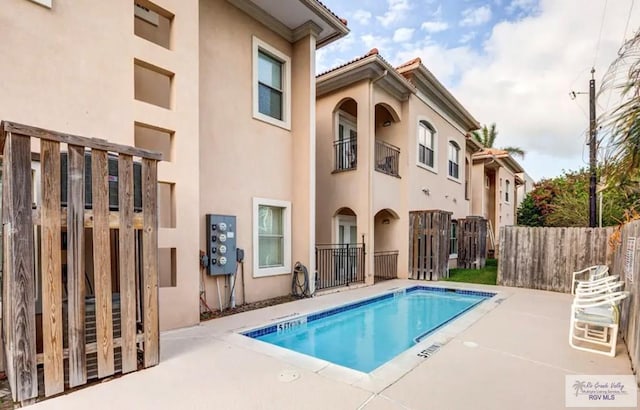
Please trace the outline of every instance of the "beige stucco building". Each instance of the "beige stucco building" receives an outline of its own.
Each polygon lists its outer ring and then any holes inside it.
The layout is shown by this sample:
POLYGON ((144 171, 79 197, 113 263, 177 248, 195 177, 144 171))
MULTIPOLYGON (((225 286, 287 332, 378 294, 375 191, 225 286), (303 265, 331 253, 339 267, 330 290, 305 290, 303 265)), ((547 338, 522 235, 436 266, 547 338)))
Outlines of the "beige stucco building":
POLYGON ((300 261, 313 271, 315 235, 315 49, 347 34, 346 24, 316 0, 138 0, 109 2, 62 0, 7 0, 0 10, 0 49, 5 63, 0 68, 0 119, 160 151, 165 158, 158 168, 159 183, 160 311, 161 330, 199 323, 201 290, 209 307, 227 305, 230 290, 228 276, 216 280, 202 272, 198 250, 206 250, 205 219, 206 214, 234 215, 237 219, 235 237, 238 247, 245 250, 244 269, 238 269, 237 301, 255 301, 288 293, 293 262, 300 261))
POLYGON ((518 188, 524 184, 523 176, 524 170, 507 151, 496 149, 484 149, 472 155, 473 164, 472 177, 472 212, 487 219, 489 223, 488 231, 489 235, 487 247, 490 253, 497 255, 498 249, 500 227, 516 224, 516 213, 519 202, 518 193, 522 191, 518 188))
POLYGON ((479 128, 479 124, 417 58, 395 69, 373 49, 365 55, 317 76, 317 165, 316 228, 317 242, 339 244, 364 242, 368 250, 365 263, 366 283, 373 283, 377 256, 392 252, 397 254, 397 277, 408 278, 409 236, 409 211, 441 209, 451 212, 454 220, 471 215, 471 155, 482 148, 467 137, 469 131, 479 128))

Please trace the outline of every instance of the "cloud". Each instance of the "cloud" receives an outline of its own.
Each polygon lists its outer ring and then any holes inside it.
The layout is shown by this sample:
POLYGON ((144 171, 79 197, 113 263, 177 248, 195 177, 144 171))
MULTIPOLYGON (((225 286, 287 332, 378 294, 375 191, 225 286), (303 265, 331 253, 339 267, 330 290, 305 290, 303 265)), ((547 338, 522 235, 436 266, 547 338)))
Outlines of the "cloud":
MULTIPOLYGON (((584 145, 588 121, 588 97, 580 96, 573 102, 568 96, 569 90, 584 91, 588 89, 589 71, 594 59, 604 0, 598 0, 598 7, 584 7, 581 0, 540 0, 535 14, 517 21, 497 23, 485 36, 485 30, 474 30, 462 35, 457 46, 450 46, 427 39, 403 46, 390 60, 396 64, 418 57, 482 125, 496 122, 499 133, 497 146, 520 146, 528 152, 525 160, 519 161, 534 178, 550 177, 560 174, 563 169, 577 169, 585 165, 583 159, 588 151, 584 145), (475 36, 485 38, 478 49, 466 45, 475 36)), ((609 2, 595 66, 597 85, 615 56, 623 40, 626 20, 631 0, 609 2)), ((626 37, 630 37, 634 28, 640 27, 640 13, 636 12, 631 15, 626 37)), ((604 110, 607 100, 606 96, 597 102, 604 110)))
POLYGON ((508 5, 506 9, 508 13, 512 14, 517 11, 522 11, 526 13, 532 12, 536 10, 538 5, 538 0, 512 0, 510 4, 508 5))
POLYGON ((449 27, 448 23, 447 23, 443 21, 426 21, 421 24, 421 28, 426 31, 430 33, 435 33, 447 30, 449 27))
POLYGON ((378 36, 373 34, 366 34, 360 37, 361 40, 367 48, 371 49, 372 48, 376 48, 381 49, 388 45, 390 41, 389 37, 378 36))
POLYGON ((387 0, 388 8, 384 15, 380 16, 376 16, 376 18, 384 27, 388 27, 393 24, 399 22, 404 19, 404 18, 411 7, 409 0, 387 0))
POLYGON ((316 72, 319 73, 323 72, 330 68, 338 66, 346 61, 344 58, 331 58, 337 54, 351 54, 351 50, 356 42, 356 38, 352 36, 348 36, 338 41, 334 42, 320 49, 316 53, 316 72))
MULTIPOLYGON (((500 133, 497 144, 519 146, 531 153, 522 163, 535 178, 560 174, 560 162, 566 168, 576 169, 582 166, 585 131, 588 127, 588 98, 578 98, 573 102, 568 96, 569 90, 583 91, 588 89, 589 69, 593 63, 598 34, 602 13, 601 7, 583 7, 581 0, 541 0, 537 14, 516 22, 503 22, 496 25, 483 46, 482 56, 462 69, 459 82, 451 88, 452 92, 481 123, 496 122, 500 133), (583 10, 578 15, 574 12, 578 9, 583 10), (573 166, 567 167, 567 162, 573 162, 573 166)), ((621 19, 628 16, 629 1, 609 2, 595 67, 597 83, 616 54, 624 34, 624 25, 619 24, 621 19)), ((640 25, 640 12, 631 16, 629 28, 640 25)), ((435 59, 436 64, 443 64, 442 70, 451 70, 449 62, 442 63, 435 59)), ((606 99, 598 104, 606 105, 606 99)), ((458 60, 457 65, 466 63, 458 60)))
POLYGON ((473 31, 465 33, 461 36, 459 41, 461 44, 465 44, 469 42, 474 39, 477 35, 477 32, 473 31))
POLYGON ((492 14, 490 5, 486 5, 476 8, 471 8, 465 9, 462 13, 462 19, 459 26, 476 26, 481 25, 489 21, 492 14))
POLYGON ((364 25, 368 24, 372 16, 371 12, 364 10, 360 9, 355 11, 352 16, 355 20, 356 21, 362 25, 364 25))
POLYGON ((423 63, 441 82, 447 85, 455 82, 455 79, 460 77, 465 69, 473 64, 481 58, 479 54, 467 46, 463 46, 452 48, 446 48, 428 39, 421 44, 417 44, 412 48, 407 48, 397 52, 393 59, 394 64, 399 64, 417 57, 421 58, 423 63))
POLYGON ((439 4, 437 9, 432 13, 432 17, 435 19, 440 20, 442 16, 442 6, 443 5, 439 4))
POLYGON ((394 42, 405 42, 409 41, 412 37, 414 32, 414 28, 399 28, 394 32, 393 39, 394 42))

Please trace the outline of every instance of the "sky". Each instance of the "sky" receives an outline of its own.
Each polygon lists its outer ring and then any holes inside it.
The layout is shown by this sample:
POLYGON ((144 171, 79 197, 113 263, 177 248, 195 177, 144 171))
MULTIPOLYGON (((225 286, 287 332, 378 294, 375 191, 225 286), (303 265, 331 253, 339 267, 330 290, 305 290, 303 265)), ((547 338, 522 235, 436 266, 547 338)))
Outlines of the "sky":
MULTIPOLYGON (((588 92, 591 67, 595 68, 596 89, 623 43, 640 29, 640 0, 328 0, 321 1, 338 15, 348 20, 349 35, 319 50, 317 57, 317 73, 361 56, 375 47, 385 59, 395 66, 417 57, 451 92, 481 124, 496 123, 498 134, 495 147, 516 146, 526 150, 525 160, 517 159, 534 180, 558 176, 565 170, 576 170, 588 165, 589 98, 583 92, 588 92), (570 91, 576 91, 575 99, 570 98, 570 91)), ((598 115, 616 106, 620 96, 609 91, 598 95, 596 110, 598 115)))

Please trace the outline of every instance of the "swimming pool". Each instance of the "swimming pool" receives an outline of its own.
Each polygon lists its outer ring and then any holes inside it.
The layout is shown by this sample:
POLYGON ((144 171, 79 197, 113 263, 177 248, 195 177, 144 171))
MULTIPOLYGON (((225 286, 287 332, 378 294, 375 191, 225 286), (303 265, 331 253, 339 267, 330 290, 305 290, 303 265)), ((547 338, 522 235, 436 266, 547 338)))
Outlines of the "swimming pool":
POLYGON ((242 333, 256 339, 359 371, 367 373, 372 371, 417 343, 436 330, 488 298, 493 297, 494 293, 424 286, 415 286, 327 310, 298 317, 242 333))

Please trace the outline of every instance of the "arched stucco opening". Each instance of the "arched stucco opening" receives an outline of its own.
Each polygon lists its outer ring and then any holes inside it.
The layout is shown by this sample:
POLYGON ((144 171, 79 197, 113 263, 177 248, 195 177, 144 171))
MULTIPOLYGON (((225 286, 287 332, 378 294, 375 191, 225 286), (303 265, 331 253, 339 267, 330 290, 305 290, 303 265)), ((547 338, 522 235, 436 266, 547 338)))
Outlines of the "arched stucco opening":
POLYGON ((375 166, 377 171, 394 176, 400 176, 399 172, 400 152, 401 137, 402 133, 397 129, 400 119, 398 114, 390 105, 383 103, 379 103, 375 105, 375 166))
POLYGON ((350 207, 341 207, 334 214, 333 220, 334 230, 333 236, 334 240, 333 242, 337 244, 354 244, 359 242, 357 235, 357 215, 350 207))
POLYGON ((377 281, 396 278, 398 271, 398 257, 400 245, 399 241, 400 235, 399 229, 400 225, 400 219, 398 214, 394 210, 386 208, 377 212, 374 218, 374 234, 375 242, 373 247, 374 253, 374 279, 377 281))
POLYGON ((357 102, 351 98, 345 98, 339 102, 334 110, 334 121, 335 127, 334 136, 334 170, 338 171, 355 169, 357 165, 357 102))

